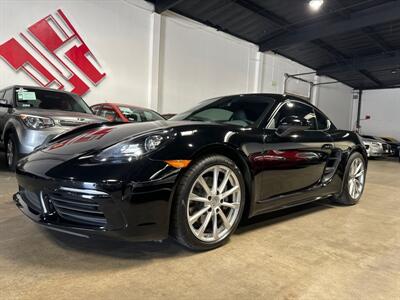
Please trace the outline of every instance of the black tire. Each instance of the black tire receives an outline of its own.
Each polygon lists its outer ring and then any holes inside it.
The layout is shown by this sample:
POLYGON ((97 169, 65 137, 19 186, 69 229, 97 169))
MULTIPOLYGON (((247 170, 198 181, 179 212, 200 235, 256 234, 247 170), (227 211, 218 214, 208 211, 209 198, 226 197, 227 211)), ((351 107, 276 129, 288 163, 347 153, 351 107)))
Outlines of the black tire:
POLYGON ((18 142, 16 137, 14 133, 11 133, 6 137, 5 142, 5 157, 7 166, 9 170, 13 172, 16 170, 16 166, 19 159, 19 153, 18 142), (10 162, 9 160, 9 152, 10 148, 9 147, 11 143, 12 153, 12 158, 10 162))
POLYGON ((356 152, 352 154, 349 158, 345 169, 343 186, 342 193, 339 195, 333 197, 333 201, 340 204, 345 205, 354 205, 358 203, 363 193, 365 187, 366 163, 364 157, 358 152, 356 152), (350 169, 352 164, 356 159, 360 159, 362 161, 364 169, 364 180, 362 185, 362 189, 360 193, 357 197, 353 198, 350 193, 349 188, 350 190, 349 178, 350 174, 350 169))
MULTIPOLYGON (((172 214, 171 232, 173 237, 182 245, 192 250, 201 251, 211 250, 220 246, 227 242, 230 236, 236 229, 239 223, 243 213, 245 201, 245 185, 243 177, 240 170, 232 160, 224 156, 218 155, 210 155, 201 158, 194 162, 185 172, 180 179, 175 192, 172 214), (209 168, 221 165, 228 168, 235 174, 238 180, 240 188, 240 203, 237 216, 233 224, 230 228, 230 232, 221 240, 210 242, 203 241, 196 237, 190 228, 187 213, 189 198, 189 194, 198 177, 209 168)), ((218 211, 218 208, 212 208, 215 209, 218 211)))

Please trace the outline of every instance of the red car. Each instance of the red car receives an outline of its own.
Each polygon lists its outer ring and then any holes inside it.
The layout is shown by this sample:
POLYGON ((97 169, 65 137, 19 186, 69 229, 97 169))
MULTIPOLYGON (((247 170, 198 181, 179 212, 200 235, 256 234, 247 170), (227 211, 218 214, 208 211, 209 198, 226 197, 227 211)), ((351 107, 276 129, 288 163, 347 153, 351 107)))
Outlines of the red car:
POLYGON ((121 122, 144 122, 160 120, 166 120, 161 115, 152 110, 148 109, 125 104, 107 103, 103 103, 90 106, 95 115, 104 117, 110 121, 121 122))

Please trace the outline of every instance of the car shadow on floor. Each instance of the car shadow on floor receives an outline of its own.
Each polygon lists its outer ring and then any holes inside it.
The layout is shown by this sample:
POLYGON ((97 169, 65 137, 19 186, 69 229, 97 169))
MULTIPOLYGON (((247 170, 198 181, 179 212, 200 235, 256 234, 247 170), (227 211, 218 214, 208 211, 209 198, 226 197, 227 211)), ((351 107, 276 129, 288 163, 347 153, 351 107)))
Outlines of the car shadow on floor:
MULTIPOLYGON (((42 229, 46 236, 53 242, 62 248, 85 253, 90 253, 102 256, 109 256, 122 259, 140 259, 144 260, 148 259, 163 258, 175 256, 188 256, 193 255, 197 252, 191 251, 180 245, 171 238, 158 242, 131 242, 114 239, 104 238, 98 238, 87 239, 71 236, 65 234, 52 231, 46 229, 42 229)), ((327 209, 332 207, 327 200, 302 205, 262 215, 243 221, 238 228, 235 234, 241 235, 261 227, 267 227, 274 224, 284 222, 288 220, 327 209)))
POLYGON ((5 155, 4 151, 1 148, 0 151, 0 173, 7 173, 11 174, 14 172, 9 171, 8 167, 7 166, 5 155))
POLYGON ((256 229, 270 226, 275 224, 280 223, 310 214, 320 212, 320 211, 336 207, 338 204, 332 204, 332 201, 329 199, 321 200, 300 205, 267 213, 259 215, 249 219, 243 219, 240 225, 235 233, 241 235, 256 229))
POLYGON ((42 230, 50 240, 64 249, 102 256, 109 256, 120 259, 140 259, 144 260, 149 259, 164 258, 174 256, 184 256, 191 255, 192 252, 181 246, 172 239, 171 238, 161 241, 137 242, 132 242, 110 238, 98 237, 86 239, 52 231, 44 228, 42 230))

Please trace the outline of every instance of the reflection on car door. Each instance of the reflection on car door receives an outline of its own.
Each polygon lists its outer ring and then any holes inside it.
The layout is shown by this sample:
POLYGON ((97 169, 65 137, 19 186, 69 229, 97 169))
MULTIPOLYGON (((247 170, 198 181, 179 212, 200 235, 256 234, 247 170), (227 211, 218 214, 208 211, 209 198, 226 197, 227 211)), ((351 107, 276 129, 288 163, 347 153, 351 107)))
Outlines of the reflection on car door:
POLYGON ((264 131, 265 135, 265 143, 263 155, 258 157, 259 163, 263 169, 263 183, 262 194, 258 209, 263 210, 269 209, 283 205, 282 201, 287 201, 289 205, 291 201, 297 202, 303 200, 309 195, 304 191, 317 187, 323 176, 326 165, 333 148, 333 141, 329 134, 325 131, 317 130, 317 123, 313 107, 298 101, 287 101, 281 106, 264 131), (285 118, 294 116, 303 120, 310 125, 310 129, 291 133, 285 136, 278 135, 276 130, 279 126, 281 121, 285 118), (289 195, 293 195, 292 199, 289 195))

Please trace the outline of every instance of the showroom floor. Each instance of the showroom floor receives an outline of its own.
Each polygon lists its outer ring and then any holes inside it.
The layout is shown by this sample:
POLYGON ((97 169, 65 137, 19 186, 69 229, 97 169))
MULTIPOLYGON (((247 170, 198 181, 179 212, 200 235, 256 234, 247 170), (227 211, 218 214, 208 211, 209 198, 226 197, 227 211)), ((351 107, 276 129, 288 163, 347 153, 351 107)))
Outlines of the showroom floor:
POLYGON ((13 174, 5 171, 4 162, 0 162, 0 299, 37 299, 52 298, 54 294, 63 299, 77 299, 95 295, 96 299, 148 299, 161 297, 170 299, 199 297, 213 299, 231 298, 298 299, 400 299, 400 164, 394 161, 371 161, 365 194, 359 206, 347 207, 332 206, 326 201, 263 216, 240 228, 226 246, 207 253, 191 253, 170 240, 160 243, 133 243, 87 240, 61 235, 55 235, 40 228, 21 215, 10 199, 17 187, 13 174))

